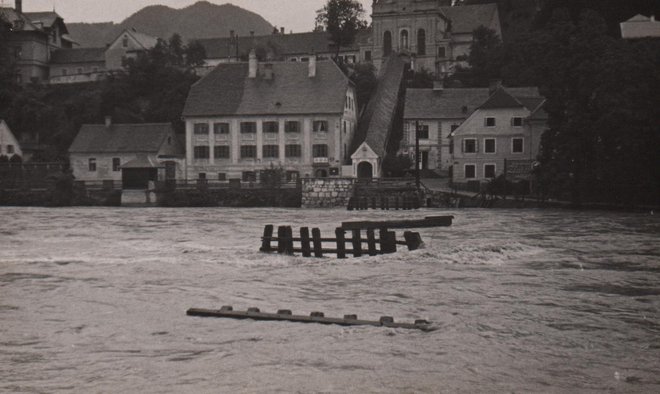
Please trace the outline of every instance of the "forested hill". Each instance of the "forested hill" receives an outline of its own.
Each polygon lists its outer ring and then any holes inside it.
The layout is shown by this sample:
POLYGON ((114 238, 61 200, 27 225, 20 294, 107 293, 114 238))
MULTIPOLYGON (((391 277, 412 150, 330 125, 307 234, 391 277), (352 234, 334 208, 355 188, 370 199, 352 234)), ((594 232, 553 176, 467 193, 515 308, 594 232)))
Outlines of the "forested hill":
POLYGON ((175 33, 180 34, 184 40, 195 38, 223 37, 228 36, 231 29, 241 36, 249 35, 252 30, 257 35, 271 34, 273 26, 261 16, 231 4, 216 5, 205 1, 201 1, 182 9, 175 9, 161 5, 149 6, 142 9, 118 24, 112 23, 66 23, 72 38, 83 47, 101 47, 111 42, 122 30, 134 28, 141 32, 165 39, 169 38, 175 33))

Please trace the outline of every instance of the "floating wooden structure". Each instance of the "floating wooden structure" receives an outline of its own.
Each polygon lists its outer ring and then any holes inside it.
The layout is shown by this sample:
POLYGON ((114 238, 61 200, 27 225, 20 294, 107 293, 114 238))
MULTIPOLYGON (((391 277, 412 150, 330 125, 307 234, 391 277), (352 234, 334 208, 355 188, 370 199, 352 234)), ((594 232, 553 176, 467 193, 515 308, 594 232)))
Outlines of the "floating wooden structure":
POLYGON ((385 227, 386 228, 414 228, 437 227, 451 226, 454 216, 431 216, 423 219, 403 220, 371 221, 355 221, 343 222, 341 227, 347 230, 358 229, 376 229, 385 227))
POLYGON ((350 255, 357 257, 364 255, 373 256, 383 254, 395 253, 398 245, 406 245, 409 250, 416 250, 421 246, 422 242, 420 234, 415 232, 404 232, 404 241, 397 241, 395 232, 382 227, 376 232, 374 228, 366 228, 366 238, 362 238, 362 228, 351 229, 350 236, 346 237, 346 228, 336 228, 334 238, 323 238, 319 228, 312 228, 311 235, 308 227, 300 227, 300 237, 294 237, 292 226, 278 226, 277 235, 273 237, 274 225, 265 225, 260 251, 268 253, 275 252, 282 254, 302 253, 302 257, 322 257, 327 254, 335 254, 339 258, 345 258, 350 255), (272 246, 274 241, 277 246, 272 246))
POLYGON ((365 210, 372 209, 393 210, 408 210, 419 209, 421 205, 417 197, 403 195, 405 196, 395 196, 391 197, 387 196, 375 197, 376 196, 368 197, 350 197, 347 207, 348 210, 365 210))
POLYGON ((342 318, 325 317, 324 312, 313 312, 308 315, 294 315, 291 310, 285 309, 278 310, 277 313, 265 313, 260 311, 259 308, 250 308, 246 311, 234 311, 232 306, 223 306, 220 310, 193 308, 188 309, 187 316, 208 317, 242 319, 249 319, 261 321, 284 321, 302 323, 313 323, 330 325, 353 326, 369 326, 394 328, 415 329, 426 331, 432 331, 433 329, 428 321, 419 319, 412 323, 398 323, 390 316, 382 316, 378 321, 362 320, 358 319, 357 315, 346 315, 342 318))

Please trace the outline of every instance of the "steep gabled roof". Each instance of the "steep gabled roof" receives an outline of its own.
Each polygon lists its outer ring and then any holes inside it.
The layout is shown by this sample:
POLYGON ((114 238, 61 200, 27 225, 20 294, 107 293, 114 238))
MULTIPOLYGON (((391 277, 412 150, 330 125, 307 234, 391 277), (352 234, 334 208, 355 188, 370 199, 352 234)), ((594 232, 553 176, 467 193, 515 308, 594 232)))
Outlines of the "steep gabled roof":
POLYGON ((461 119, 466 118, 478 107, 488 99, 490 91, 486 88, 449 88, 440 90, 424 89, 407 89, 406 94, 404 116, 405 119, 461 119))
POLYGON ((440 7, 442 12, 451 20, 451 28, 453 33, 471 33, 480 26, 490 27, 498 16, 497 3, 490 3, 488 4, 468 5, 449 7, 440 7))
POLYGON ((386 154, 390 136, 392 129, 392 123, 396 114, 398 104, 399 96, 402 86, 403 75, 405 67, 404 62, 397 56, 391 56, 382 67, 377 89, 367 105, 358 125, 358 129, 351 147, 351 152, 355 152, 364 141, 379 157, 384 158, 386 154))
POLYGON ((500 87, 491 95, 485 103, 480 106, 480 109, 488 109, 509 108, 524 107, 524 105, 503 88, 500 87))
POLYGON ((89 63, 92 62, 105 62, 105 54, 106 48, 75 48, 73 49, 61 49, 57 50, 52 53, 51 62, 53 64, 89 63))
POLYGON ((174 134, 172 125, 168 123, 146 123, 144 124, 113 124, 109 127, 102 125, 93 125, 89 124, 83 125, 77 135, 69 149, 69 153, 133 153, 137 152, 148 153, 157 153, 162 145, 166 137, 174 134))
POLYGON ((253 79, 248 77, 249 65, 245 63, 221 64, 191 87, 182 116, 211 116, 256 115, 334 114, 343 113, 344 109, 346 93, 350 83, 348 79, 333 61, 317 61, 316 77, 308 77, 308 63, 294 62, 272 62, 273 79, 264 79, 262 63, 258 77, 253 79))
POLYGON ((111 45, 117 41, 125 34, 127 34, 134 38, 136 42, 140 45, 145 49, 150 49, 156 46, 157 42, 158 42, 158 38, 149 35, 144 33, 139 32, 135 29, 124 29, 120 34, 119 33, 113 41, 112 39, 111 45))

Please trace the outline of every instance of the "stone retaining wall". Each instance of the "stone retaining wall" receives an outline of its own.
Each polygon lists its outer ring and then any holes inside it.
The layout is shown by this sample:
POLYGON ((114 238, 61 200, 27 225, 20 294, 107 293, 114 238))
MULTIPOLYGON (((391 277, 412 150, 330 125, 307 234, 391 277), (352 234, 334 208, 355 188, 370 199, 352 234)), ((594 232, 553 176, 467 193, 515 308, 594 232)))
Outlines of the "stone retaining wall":
POLYGON ((352 196, 354 187, 354 179, 350 178, 306 178, 302 180, 302 208, 309 208, 334 207, 346 207, 351 196, 352 196))

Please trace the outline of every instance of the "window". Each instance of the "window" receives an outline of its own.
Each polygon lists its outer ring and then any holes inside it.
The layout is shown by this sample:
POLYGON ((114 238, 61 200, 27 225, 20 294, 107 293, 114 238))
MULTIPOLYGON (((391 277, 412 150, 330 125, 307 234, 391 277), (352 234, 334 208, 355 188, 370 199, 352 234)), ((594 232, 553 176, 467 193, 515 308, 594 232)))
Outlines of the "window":
POLYGON ((419 133, 419 139, 429 139, 429 127, 428 125, 420 124, 418 129, 419 133))
POLYGON ((256 133, 256 122, 241 122, 240 126, 241 132, 242 133, 256 133))
POLYGON ((226 159, 230 158, 230 147, 228 146, 223 145, 221 146, 214 146, 214 158, 217 159, 226 159))
POLYGON ((309 58, 307 57, 301 57, 300 61, 303 62, 309 62, 309 58))
POLYGON ((279 156, 279 146, 277 145, 263 145, 262 149, 263 157, 266 158, 278 158, 279 156))
POLYGON ((225 181, 227 180, 226 173, 224 173, 220 172, 219 174, 218 172, 218 180, 221 181, 225 181))
POLYGON ((268 121, 263 123, 263 132, 266 133, 278 133, 279 131, 279 123, 274 121, 268 121))
POLYGON ((9 154, 13 154, 14 152, 14 146, 12 145, 7 145, 7 153, 9 154))
POLYGON ((417 51, 418 55, 426 55, 426 38, 425 31, 424 29, 420 29, 418 30, 417 39, 417 51))
POLYGON ((112 169, 115 173, 116 172, 120 171, 121 162, 120 158, 113 158, 112 161, 112 169))
POLYGON ((14 48, 14 56, 16 60, 20 60, 22 57, 22 47, 20 46, 18 46, 14 48))
POLYGON ((96 170, 96 159, 94 158, 89 158, 88 163, 88 170, 91 172, 95 172, 96 170))
POLYGON ((256 173, 252 171, 245 171, 243 172, 242 173, 242 181, 247 182, 256 182, 256 173))
POLYGON ((83 70, 82 68, 78 68, 77 70, 77 74, 83 74, 83 70))
POLYGON ((256 158, 256 152, 257 154, 256 146, 254 145, 244 145, 240 147, 240 155, 242 159, 256 158))
POLYGON ((465 170, 465 178, 468 179, 472 179, 476 178, 476 166, 473 164, 467 164, 464 166, 465 170))
POLYGON ((316 132, 327 132, 328 130, 328 122, 326 121, 314 121, 313 124, 313 131, 316 132))
POLYGON ((218 123, 214 123, 213 128, 215 136, 216 135, 224 135, 229 134, 229 123, 226 123, 220 122, 218 123))
POLYGON ((209 125, 206 123, 195 123, 194 126, 194 134, 197 135, 208 135, 209 131, 209 125))
POLYGON ((313 148, 313 157, 315 158, 328 157, 328 145, 324 144, 314 144, 312 148, 313 148))
POLYGON ((495 141, 497 141, 493 138, 489 138, 484 140, 484 153, 496 153, 496 146, 495 141))
POLYGON ((372 61, 372 52, 370 51, 365 51, 365 61, 372 61))
POLYGON ((65 76, 68 74, 68 70, 65 68, 63 69, 62 70, 62 75, 65 76))
POLYGON ((391 54, 392 50, 392 37, 391 32, 387 31, 385 31, 383 39, 383 56, 388 56, 391 54))
POLYGON ((522 117, 513 117, 511 121, 512 126, 515 127, 522 127, 523 123, 523 121, 522 117))
POLYGON ((495 178, 496 176, 495 171, 496 167, 495 164, 485 164, 484 167, 484 177, 487 178, 495 178))
POLYGON ((494 117, 486 117, 484 121, 484 125, 487 127, 495 127, 496 123, 496 121, 494 117))
POLYGON ((299 172, 297 171, 286 171, 286 180, 289 182, 294 181, 294 182, 298 180, 299 176, 299 172))
POLYGON ((402 49, 406 49, 409 47, 408 42, 408 31, 406 30, 402 30, 400 34, 400 46, 402 49))
POLYGON ((170 136, 168 136, 167 140, 167 144, 170 145, 172 144, 172 137, 170 136))
POLYGON ((285 124, 285 132, 290 133, 299 133, 300 131, 300 122, 296 121, 286 121, 285 124))
POLYGON ((524 149, 523 144, 523 138, 513 138, 512 141, 512 153, 523 153, 524 149))
POLYGON ((198 179, 206 180, 206 173, 202 172, 200 173, 198 173, 198 179))
POLYGON ((438 50, 438 57, 441 58, 445 58, 446 56, 446 48, 444 47, 439 47, 438 50))
POLYGON ((197 159, 209 159, 210 154, 210 150, 208 146, 196 146, 193 148, 194 158, 197 159))
POLYGON ((125 48, 129 47, 128 46, 128 37, 126 36, 124 36, 122 42, 122 46, 125 48))
POLYGON ((476 139, 464 139, 463 142, 463 152, 466 153, 476 153, 478 152, 477 141, 476 139))
POLYGON ((301 145, 298 145, 294 144, 292 145, 286 145, 285 148, 285 157, 290 158, 294 158, 301 157, 301 145))

